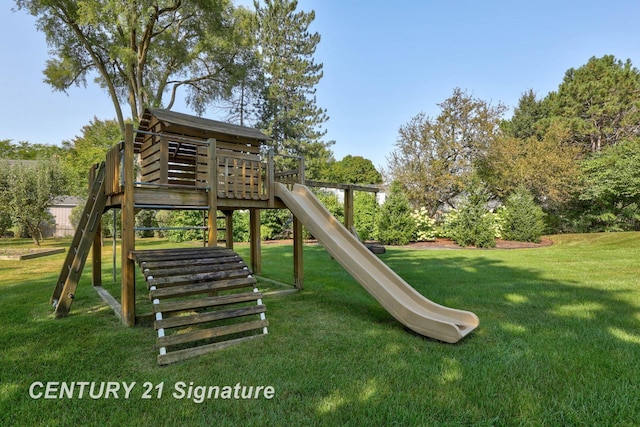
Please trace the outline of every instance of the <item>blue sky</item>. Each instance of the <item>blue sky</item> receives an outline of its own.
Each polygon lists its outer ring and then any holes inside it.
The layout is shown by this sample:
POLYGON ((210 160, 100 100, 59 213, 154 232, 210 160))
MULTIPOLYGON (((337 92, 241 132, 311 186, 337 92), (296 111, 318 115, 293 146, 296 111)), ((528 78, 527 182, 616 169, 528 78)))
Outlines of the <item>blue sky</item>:
MULTIPOLYGON (((330 119, 325 125, 326 139, 337 141, 332 148, 337 160, 349 154, 367 157, 377 166, 386 166, 386 159, 393 150, 399 127, 421 112, 433 117, 440 112, 436 104, 448 98, 456 87, 493 104, 501 102, 509 107, 508 117, 524 90, 533 89, 541 98, 558 87, 567 69, 585 64, 590 57, 611 54, 622 60, 630 59, 636 67, 640 67, 640 2, 636 0, 591 1, 430 0, 299 0, 299 9, 316 11, 316 19, 311 28, 323 36, 314 59, 324 64, 324 77, 317 88, 317 105, 326 109, 330 119)), ((12 1, 5 1, 0 8, 0 50, 3 59, 0 68, 0 139, 52 144, 73 139, 92 118, 109 119, 114 117, 113 107, 106 93, 94 85, 70 90, 68 94, 56 92, 42 82, 47 50, 43 35, 36 30, 33 19, 23 11, 12 13, 12 1)), ((189 112, 184 106, 173 109, 189 112)))

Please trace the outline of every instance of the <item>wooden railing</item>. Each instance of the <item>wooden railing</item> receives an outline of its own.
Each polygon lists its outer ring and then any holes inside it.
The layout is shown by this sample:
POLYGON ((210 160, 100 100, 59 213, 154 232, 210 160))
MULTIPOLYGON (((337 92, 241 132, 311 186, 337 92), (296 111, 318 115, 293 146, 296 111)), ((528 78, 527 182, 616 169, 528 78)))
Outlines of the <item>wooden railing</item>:
MULTIPOLYGON (((139 146, 134 166, 136 179, 134 183, 136 187, 149 187, 191 189, 198 191, 207 191, 214 186, 218 198, 224 199, 261 200, 269 200, 271 205, 273 200, 273 182, 281 182, 291 188, 295 183, 304 183, 304 159, 300 157, 281 155, 275 155, 270 151, 265 162, 256 154, 232 150, 228 148, 228 144, 224 144, 224 148, 216 147, 213 161, 216 165, 215 172, 216 176, 215 185, 211 186, 210 177, 212 171, 209 166, 210 159, 209 142, 192 141, 180 142, 170 138, 161 138, 159 143, 139 146), (298 166, 294 169, 276 171, 276 163, 298 166), (287 162, 274 162, 275 156, 289 160, 287 162)), ((122 193, 124 187, 123 172, 123 161, 124 141, 110 148, 106 156, 106 184, 105 191, 108 196, 122 193)))
POLYGON ((285 163, 291 164, 292 160, 296 167, 295 169, 279 170, 274 172, 274 181, 285 184, 290 190, 294 184, 305 184, 305 172, 304 157, 279 154, 273 154, 270 151, 269 156, 269 162, 274 165, 274 168, 277 168, 276 164, 280 162, 274 161, 274 157, 279 157, 290 161, 285 163))
MULTIPOLYGON (((215 159, 217 166, 217 194, 219 198, 236 199, 268 200, 269 188, 267 184, 268 164, 263 162, 258 155, 222 149, 217 149, 215 159)), ((197 166, 197 171, 195 179, 196 188, 201 189, 209 188, 208 146, 198 147, 197 166)))

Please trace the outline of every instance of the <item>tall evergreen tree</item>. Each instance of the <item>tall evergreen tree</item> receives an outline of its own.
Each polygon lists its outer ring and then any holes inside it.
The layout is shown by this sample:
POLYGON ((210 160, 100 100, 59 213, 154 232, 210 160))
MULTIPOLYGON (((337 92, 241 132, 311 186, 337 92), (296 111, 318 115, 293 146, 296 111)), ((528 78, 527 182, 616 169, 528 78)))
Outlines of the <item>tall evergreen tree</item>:
POLYGON ((551 92, 544 101, 549 104, 552 116, 563 118, 574 133, 574 141, 586 151, 596 152, 607 146, 614 145, 621 141, 633 138, 640 134, 640 71, 632 65, 630 60, 623 62, 610 55, 606 55, 601 58, 592 57, 586 64, 576 69, 571 68, 566 73, 563 81, 556 92, 551 92))
POLYGON ((316 105, 316 86, 323 76, 322 69, 323 65, 315 62, 313 57, 321 37, 317 32, 312 32, 308 29, 315 18, 315 12, 297 11, 297 0, 266 0, 263 6, 255 2, 258 25, 258 42, 262 56, 265 78, 265 84, 261 104, 261 114, 259 124, 272 139, 272 147, 277 154, 304 155, 308 157, 308 165, 313 172, 315 162, 325 163, 333 153, 326 149, 330 144, 321 141, 326 132, 320 128, 328 119, 326 111, 316 105))

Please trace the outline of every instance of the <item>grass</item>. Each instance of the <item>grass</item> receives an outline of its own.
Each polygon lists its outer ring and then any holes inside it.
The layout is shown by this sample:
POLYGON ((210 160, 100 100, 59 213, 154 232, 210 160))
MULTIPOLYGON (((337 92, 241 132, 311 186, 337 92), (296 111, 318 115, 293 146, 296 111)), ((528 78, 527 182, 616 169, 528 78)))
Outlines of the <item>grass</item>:
MULTIPOLYGON (((445 344, 413 334, 392 318, 318 246, 305 246, 305 291, 290 296, 265 298, 270 328, 268 337, 163 368, 156 366, 155 336, 149 327, 123 328, 91 288, 89 271, 84 274, 69 319, 53 320, 48 302, 64 255, 25 261, 0 261, 0 342, 4 343, 0 359, 0 425, 116 425, 123 426, 222 425, 324 425, 369 426, 406 425, 481 426, 598 425, 633 426, 640 420, 640 274, 640 233, 553 236, 554 246, 519 250, 431 250, 389 249, 381 258, 424 295, 439 303, 476 312, 482 325, 457 345, 445 344), (116 381, 136 384, 129 399, 31 399, 28 388, 35 381, 116 381), (273 399, 211 399, 200 403, 171 395, 178 382, 202 386, 269 385, 276 389, 273 399), (141 399, 145 382, 165 386, 161 398, 141 399)), ((292 282, 292 247, 265 245, 263 249, 263 275, 282 282, 292 282)), ((117 296, 117 285, 110 284, 110 246, 104 247, 104 283, 117 296)), ((141 245, 149 247, 168 245, 164 242, 140 240, 141 245)), ((237 251, 248 259, 249 247, 238 245, 237 251)), ((143 284, 138 293, 141 303, 145 298, 143 284)))

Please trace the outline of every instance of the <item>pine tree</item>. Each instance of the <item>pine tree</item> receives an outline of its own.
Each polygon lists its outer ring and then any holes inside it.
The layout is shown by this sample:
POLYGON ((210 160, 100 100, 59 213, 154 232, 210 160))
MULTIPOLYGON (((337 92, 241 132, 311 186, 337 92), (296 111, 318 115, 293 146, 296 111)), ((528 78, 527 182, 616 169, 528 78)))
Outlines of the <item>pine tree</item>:
POLYGON ((378 239, 382 244, 401 245, 407 245, 414 236, 415 228, 415 223, 411 215, 412 209, 401 185, 398 181, 394 181, 391 185, 389 193, 385 201, 380 210, 378 239))
POLYGON ((321 38, 319 34, 310 32, 309 27, 315 18, 315 12, 297 11, 297 0, 266 0, 264 7, 255 2, 258 24, 258 43, 261 52, 265 78, 265 83, 261 104, 261 114, 259 125, 272 139, 272 147, 276 153, 292 155, 305 155, 311 160, 310 169, 314 168, 313 161, 325 163, 332 157, 332 153, 326 149, 330 144, 320 141, 327 131, 320 128, 328 119, 326 111, 316 105, 315 87, 323 76, 322 69, 323 65, 315 63, 313 56, 321 38))

